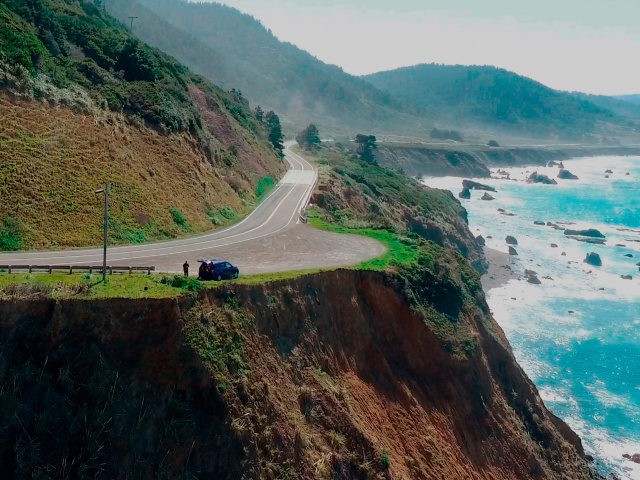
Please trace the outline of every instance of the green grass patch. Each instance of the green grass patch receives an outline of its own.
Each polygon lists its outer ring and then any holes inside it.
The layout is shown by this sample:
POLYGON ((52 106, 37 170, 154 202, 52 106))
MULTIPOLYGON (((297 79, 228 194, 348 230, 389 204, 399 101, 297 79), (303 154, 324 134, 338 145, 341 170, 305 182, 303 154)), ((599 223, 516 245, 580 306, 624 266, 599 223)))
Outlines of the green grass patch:
POLYGON ((390 267, 400 267, 414 264, 420 253, 420 245, 425 242, 414 235, 406 236, 401 236, 396 233, 386 229, 358 228, 352 228, 331 224, 323 220, 318 216, 317 212, 312 209, 308 215, 308 223, 317 228, 338 233, 362 235, 372 238, 384 244, 387 250, 385 254, 380 257, 363 262, 353 267, 360 270, 384 271, 390 267))
POLYGON ((110 223, 110 234, 115 243, 134 244, 139 244, 146 243, 148 240, 147 234, 142 228, 125 224, 112 220, 110 223))
POLYGON ((255 285, 291 279, 314 274, 330 270, 328 269, 322 269, 318 268, 316 269, 311 269, 299 270, 280 272, 266 273, 246 276, 242 276, 234 282, 244 285, 255 285))
POLYGON ((261 178, 256 186, 255 193, 256 197, 258 201, 261 199, 272 189, 276 182, 272 177, 266 176, 261 178))
POLYGON ((217 210, 210 208, 207 213, 212 223, 218 226, 232 224, 234 220, 238 219, 238 215, 232 208, 228 207, 224 207, 219 210, 217 210))
POLYGON ((162 275, 128 274, 120 274, 108 275, 106 284, 102 283, 102 274, 70 274, 59 272, 49 273, 38 273, 0 274, 0 298, 22 298, 41 297, 61 299, 68 298, 93 299, 110 298, 168 298, 180 296, 186 292, 184 288, 162 283, 162 275))
POLYGON ((186 220, 180 211, 174 208, 170 209, 171 214, 174 222, 178 227, 184 231, 188 232, 192 231, 191 227, 188 224, 186 220))
POLYGON ((7 217, 0 224, 0 251, 18 251, 22 246, 22 230, 19 221, 15 218, 11 217, 7 217))
POLYGON ((171 286, 171 287, 187 291, 196 292, 200 291, 203 287, 202 283, 198 280, 194 278, 189 278, 184 276, 178 275, 174 275, 172 278, 164 276, 160 281, 160 283, 171 286))

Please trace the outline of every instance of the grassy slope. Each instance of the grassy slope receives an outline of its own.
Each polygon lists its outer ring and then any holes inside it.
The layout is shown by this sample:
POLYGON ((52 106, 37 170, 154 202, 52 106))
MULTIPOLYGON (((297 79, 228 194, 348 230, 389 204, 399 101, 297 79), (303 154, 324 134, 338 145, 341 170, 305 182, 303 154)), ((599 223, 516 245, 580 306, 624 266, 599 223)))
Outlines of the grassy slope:
POLYGON ((387 132, 401 129, 415 132, 421 128, 421 120, 398 110, 398 104, 363 80, 345 73, 338 67, 325 64, 309 54, 288 43, 281 42, 255 19, 234 9, 214 3, 189 3, 177 0, 144 0, 136 1, 112 0, 108 5, 113 14, 124 21, 130 14, 145 19, 136 25, 136 34, 151 44, 169 52, 194 69, 221 85, 232 86, 240 89, 253 101, 282 113, 291 132, 297 132, 301 126, 314 121, 324 133, 366 131, 387 132))
POLYGON ((492 67, 430 65, 425 64, 364 76, 371 84, 402 101, 406 107, 417 112, 442 112, 440 119, 451 125, 472 124, 482 124, 486 127, 505 131, 526 132, 530 135, 589 139, 591 133, 628 133, 628 121, 609 110, 590 101, 567 93, 553 90, 535 81, 504 70, 492 67))
MULTIPOLYGON (((339 146, 322 148, 316 155, 320 176, 318 186, 311 200, 318 208, 316 212, 318 221, 348 229, 360 230, 381 229, 396 233, 403 237, 422 238, 433 241, 439 245, 452 248, 468 258, 475 267, 482 271, 484 262, 481 252, 468 229, 465 210, 448 192, 428 188, 398 171, 353 159, 348 152, 339 146)), ((412 238, 406 238, 410 243, 412 238)))
POLYGON ((91 4, 75 1, 39 0, 30 7, 22 2, 7 0, 0 4, 0 71, 0 86, 7 93, 0 92, 0 192, 0 249, 92 245, 100 242, 102 208, 92 191, 110 180, 113 184, 111 241, 118 243, 161 239, 210 229, 247 212, 285 168, 265 140, 266 127, 254 117, 246 100, 236 92, 225 92, 194 75, 170 57, 135 40, 131 40, 123 27, 91 4))

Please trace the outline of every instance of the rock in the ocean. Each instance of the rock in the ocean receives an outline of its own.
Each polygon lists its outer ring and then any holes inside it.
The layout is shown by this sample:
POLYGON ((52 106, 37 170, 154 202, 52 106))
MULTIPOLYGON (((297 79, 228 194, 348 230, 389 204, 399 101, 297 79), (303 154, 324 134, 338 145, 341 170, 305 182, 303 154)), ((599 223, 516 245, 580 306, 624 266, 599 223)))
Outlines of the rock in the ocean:
POLYGON ((584 261, 584 263, 595 266, 602 266, 602 261, 600 257, 597 253, 593 252, 589 253, 588 253, 584 261))
POLYGON ((476 243, 481 246, 485 246, 486 242, 483 236, 481 235, 480 235, 475 238, 476 243))
POLYGON ((476 190, 484 190, 494 192, 497 190, 493 187, 486 185, 470 180, 465 179, 462 182, 463 189, 476 190))
POLYGON ((464 199, 470 199, 471 197, 470 190, 467 188, 463 188, 463 189, 458 195, 459 198, 464 199))
POLYGON ((533 222, 535 224, 533 225, 543 226, 546 224, 544 223, 546 222, 537 220, 533 222))
POLYGON ((630 275, 621 275, 621 278, 627 280, 631 280, 634 278, 630 275))
POLYGON ((538 172, 534 172, 527 178, 527 183, 537 183, 554 185, 557 184, 556 180, 550 178, 546 175, 536 173, 538 172))
POLYGON ((527 277, 527 281, 528 283, 538 285, 542 283, 536 275, 530 275, 528 276, 527 277))
POLYGON ((518 254, 516 250, 516 249, 511 246, 509 246, 509 250, 508 251, 509 255, 515 256, 519 255, 518 254))
POLYGON ((640 453, 638 453, 631 455, 627 454, 623 454, 623 457, 636 463, 640 464, 640 453))
POLYGON ((564 169, 561 169, 558 174, 557 177, 561 179, 572 180, 577 180, 578 178, 577 176, 572 173, 568 170, 564 169))
POLYGON ((564 235, 571 236, 581 236, 595 238, 605 238, 605 235, 600 232, 599 230, 595 229, 576 230, 568 229, 564 229, 564 235))
POLYGON ((609 174, 613 174, 613 171, 610 169, 608 169, 604 171, 606 172, 604 173, 609 174))
POLYGON ((510 235, 507 235, 505 239, 505 242, 509 245, 518 245, 518 243, 516 238, 510 235))
POLYGON ((481 199, 482 200, 488 201, 495 200, 495 198, 487 193, 485 192, 481 199))
POLYGON ((551 248, 558 248, 558 245, 554 243, 552 243, 550 244, 551 248))
POLYGON ((560 230, 564 231, 565 229, 565 228, 555 223, 548 221, 547 220, 546 225, 556 230, 560 230))
POLYGON ((629 253, 623 255, 628 258, 633 258, 633 254, 629 253))

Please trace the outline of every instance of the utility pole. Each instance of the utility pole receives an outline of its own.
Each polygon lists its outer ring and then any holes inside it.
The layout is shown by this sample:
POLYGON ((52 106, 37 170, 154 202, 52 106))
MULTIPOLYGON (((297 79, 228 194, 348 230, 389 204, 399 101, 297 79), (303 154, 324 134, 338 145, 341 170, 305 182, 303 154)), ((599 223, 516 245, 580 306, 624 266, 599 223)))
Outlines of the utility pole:
POLYGON ((140 17, 136 16, 131 16, 127 17, 130 19, 130 33, 134 32, 133 31, 133 27, 134 19, 138 19, 140 17))
POLYGON ((103 283, 106 283, 107 257, 108 230, 109 216, 109 203, 110 187, 110 183, 107 183, 104 189, 95 190, 95 194, 104 193, 104 212, 103 235, 103 268, 102 272, 103 278, 103 283))

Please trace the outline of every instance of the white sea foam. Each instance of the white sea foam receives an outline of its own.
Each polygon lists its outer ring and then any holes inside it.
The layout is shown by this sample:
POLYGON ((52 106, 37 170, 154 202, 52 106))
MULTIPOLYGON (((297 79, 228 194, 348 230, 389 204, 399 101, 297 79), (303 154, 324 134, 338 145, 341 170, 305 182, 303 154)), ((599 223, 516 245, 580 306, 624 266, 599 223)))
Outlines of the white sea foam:
MULTIPOLYGON (((480 201, 481 191, 471 191, 472 200, 460 200, 469 213, 469 220, 474 235, 483 235, 488 247, 507 253, 506 235, 514 235, 519 242, 515 247, 519 255, 509 257, 509 266, 518 278, 486 293, 494 316, 511 341, 517 360, 535 383, 544 385, 540 390, 541 396, 551 407, 563 412, 566 420, 582 437, 587 451, 615 470, 624 479, 640 480, 640 466, 622 458, 623 453, 640 453, 640 434, 637 428, 621 429, 624 435, 606 429, 607 409, 624 409, 626 418, 640 419, 640 406, 633 403, 640 388, 640 377, 629 377, 629 395, 611 392, 598 378, 581 389, 573 390, 573 371, 584 371, 585 365, 563 365, 560 358, 542 358, 535 349, 554 351, 579 352, 581 343, 603 345, 620 341, 640 343, 640 275, 636 264, 640 259, 640 209, 629 200, 640 197, 640 162, 638 158, 600 157, 565 161, 563 166, 578 176, 580 180, 560 180, 553 186, 523 183, 534 169, 553 178, 557 176, 558 167, 505 168, 514 179, 522 180, 474 179, 497 188, 494 201, 480 201), (544 225, 534 225, 534 220, 551 221, 565 228, 579 229, 596 228, 606 235, 606 243, 602 245, 579 242, 566 236, 563 230, 544 225), (612 218, 625 218, 629 225, 612 225, 601 215, 582 216, 583 209, 596 208, 602 195, 608 199, 612 218), (601 267, 590 266, 583 261, 588 252, 598 253, 604 262, 601 267), (535 270, 542 285, 532 285, 524 279, 525 270, 535 270), (588 419, 580 408, 583 404, 593 406, 593 401, 600 405, 588 419), (549 204, 554 199, 576 199, 578 203, 549 204), (575 395, 584 395, 585 387, 591 398, 576 399, 575 395), (622 279, 621 275, 633 275, 633 280, 622 279), (620 312, 625 312, 625 323, 621 323, 620 312), (539 208, 547 203, 552 207, 547 210, 539 208), (614 172, 605 178, 607 168, 614 172)), ((425 180, 428 185, 451 190, 456 195, 461 189, 461 178, 450 177, 425 180)), ((611 364, 613 371, 624 371, 623 366, 611 364)))

